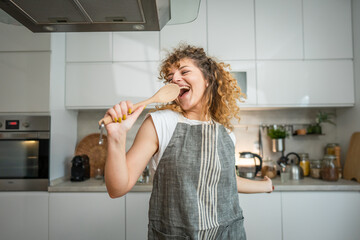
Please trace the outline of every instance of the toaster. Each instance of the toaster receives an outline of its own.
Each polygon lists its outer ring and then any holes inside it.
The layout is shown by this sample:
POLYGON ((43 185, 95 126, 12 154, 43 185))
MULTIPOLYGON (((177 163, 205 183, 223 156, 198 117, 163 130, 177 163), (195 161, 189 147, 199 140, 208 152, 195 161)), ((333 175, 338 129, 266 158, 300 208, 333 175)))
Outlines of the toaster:
POLYGON ((86 155, 77 155, 75 156, 74 156, 71 162, 72 162, 71 173, 71 181, 83 181, 90 178, 90 170, 89 157, 86 155))

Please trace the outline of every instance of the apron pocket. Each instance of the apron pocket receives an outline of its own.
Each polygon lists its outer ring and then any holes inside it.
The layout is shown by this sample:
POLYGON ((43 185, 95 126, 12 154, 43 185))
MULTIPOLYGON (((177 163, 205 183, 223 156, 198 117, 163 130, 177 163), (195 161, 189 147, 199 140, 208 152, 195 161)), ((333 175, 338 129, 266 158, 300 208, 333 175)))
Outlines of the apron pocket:
POLYGON ((240 217, 229 223, 230 224, 224 227, 226 228, 222 231, 221 236, 219 239, 225 240, 230 239, 242 240, 246 240, 246 236, 244 227, 243 223, 244 221, 244 217, 242 216, 240 217))
POLYGON ((152 228, 154 239, 161 240, 187 240, 191 238, 187 236, 176 235, 172 235, 164 233, 154 228, 152 228))

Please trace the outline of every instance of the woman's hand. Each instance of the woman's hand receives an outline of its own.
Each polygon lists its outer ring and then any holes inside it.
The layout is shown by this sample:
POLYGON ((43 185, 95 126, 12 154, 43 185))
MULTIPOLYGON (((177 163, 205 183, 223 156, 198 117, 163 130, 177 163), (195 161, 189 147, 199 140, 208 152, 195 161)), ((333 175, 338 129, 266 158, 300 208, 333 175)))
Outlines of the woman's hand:
POLYGON ((270 193, 274 190, 274 186, 272 184, 272 180, 268 177, 266 175, 262 181, 264 181, 264 192, 270 193))
POLYGON ((113 122, 106 125, 106 129, 108 133, 108 137, 112 137, 115 138, 119 136, 119 135, 126 134, 131 128, 141 113, 143 111, 144 107, 143 105, 137 108, 138 109, 133 109, 133 104, 129 101, 123 101, 118 104, 114 105, 112 108, 108 109, 108 110, 104 117, 110 116, 113 120, 113 122))

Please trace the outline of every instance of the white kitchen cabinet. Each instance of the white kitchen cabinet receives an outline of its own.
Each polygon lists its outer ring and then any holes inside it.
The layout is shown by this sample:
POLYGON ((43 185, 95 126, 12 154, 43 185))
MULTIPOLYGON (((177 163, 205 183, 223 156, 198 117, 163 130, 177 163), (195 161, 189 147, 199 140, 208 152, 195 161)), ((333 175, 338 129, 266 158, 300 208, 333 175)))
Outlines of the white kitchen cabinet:
POLYGON ((269 239, 270 240, 277 240, 282 239, 282 229, 281 206, 281 192, 274 192, 270 194, 239 194, 239 199, 240 205, 243 210, 244 218, 244 223, 246 234, 248 239, 257 240, 269 239))
POLYGON ((176 47, 182 42, 204 48, 205 51, 207 51, 207 35, 206 24, 207 26, 206 19, 206 1, 202 0, 200 4, 199 13, 197 18, 192 22, 183 24, 171 25, 165 25, 160 32, 160 42, 161 58, 167 55, 167 51, 171 51, 175 47, 176 47))
POLYGON ((113 55, 112 32, 88 32, 90 33, 83 32, 80 33, 66 33, 66 62, 101 62, 112 61, 113 55))
POLYGON ((68 63, 66 67, 66 107, 76 109, 88 108, 101 109, 110 107, 123 100, 129 100, 134 102, 138 102, 150 97, 158 90, 158 62, 118 62, 116 63, 68 63))
POLYGON ((231 69, 230 71, 237 80, 242 92, 246 94, 246 98, 243 103, 240 103, 240 107, 248 106, 252 106, 256 105, 257 98, 256 95, 256 72, 255 65, 256 67, 255 61, 226 61, 227 64, 230 64, 231 69))
POLYGON ((149 203, 151 192, 131 192, 126 194, 126 240, 141 239, 147 239, 148 231, 148 217, 149 203))
POLYGON ((22 26, 15 25, 2 23, 0 21, 0 52, 23 51, 50 51, 50 33, 34 33, 27 29, 26 27, 22 26))
POLYGON ((351 6, 351 0, 303 0, 304 22, 304 33, 305 59, 349 59, 353 57, 352 42, 352 29, 351 6))
POLYGON ((116 61, 160 61, 160 49, 159 51, 160 43, 160 36, 159 32, 148 32, 113 32, 113 60, 116 61))
POLYGON ((1 74, 0 79, 1 84, 0 91, 0 103, 0 112, 49 112, 50 71, 50 52, 0 52, 0 70, 1 74))
POLYGON ((348 240, 359 240, 360 232, 359 224, 360 220, 360 210, 359 206, 360 200, 360 192, 282 192, 283 230, 283 240, 316 240, 320 239, 335 240, 341 239, 348 240))
POLYGON ((208 8, 208 51, 211 56, 214 56, 222 60, 251 60, 255 59, 255 45, 254 0, 227 0, 223 1, 213 0, 207 0, 208 8))
POLYGON ((49 240, 58 240, 68 239, 85 240, 108 239, 125 240, 125 198, 111 199, 106 192, 89 192, 85 193, 50 193, 49 202, 49 240))
POLYGON ((257 94, 259 106, 276 106, 280 107, 297 106, 315 106, 319 107, 324 106, 350 106, 354 105, 354 89, 353 62, 350 60, 325 60, 317 61, 257 61, 257 94))
POLYGON ((28 240, 48 240, 48 192, 0 192, 0 239, 9 240, 27 239, 28 240))
POLYGON ((263 60, 268 59, 303 59, 303 37, 302 14, 302 0, 255 0, 256 32, 256 43, 257 59, 263 60))

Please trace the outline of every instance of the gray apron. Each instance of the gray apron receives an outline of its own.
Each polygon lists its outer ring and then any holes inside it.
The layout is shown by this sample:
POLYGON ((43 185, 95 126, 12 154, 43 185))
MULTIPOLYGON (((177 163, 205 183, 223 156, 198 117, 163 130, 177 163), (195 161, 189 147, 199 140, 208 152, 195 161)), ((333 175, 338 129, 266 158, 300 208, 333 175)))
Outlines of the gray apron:
POLYGON ((172 240, 183 239, 211 239, 242 240, 246 239, 245 231, 243 225, 243 217, 239 202, 236 183, 235 166, 235 151, 233 142, 224 127, 216 123, 197 125, 191 125, 179 121, 168 145, 163 154, 153 178, 153 188, 150 200, 149 214, 148 239, 172 240))

